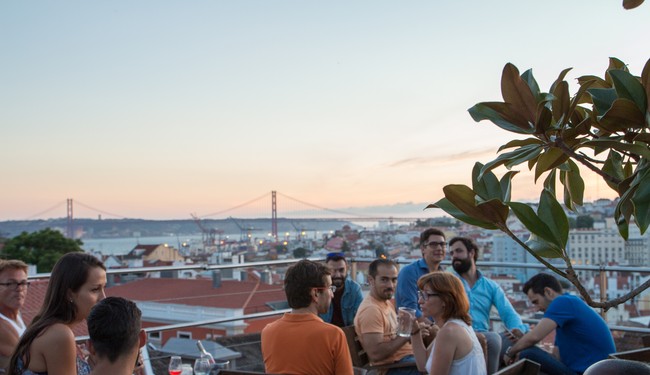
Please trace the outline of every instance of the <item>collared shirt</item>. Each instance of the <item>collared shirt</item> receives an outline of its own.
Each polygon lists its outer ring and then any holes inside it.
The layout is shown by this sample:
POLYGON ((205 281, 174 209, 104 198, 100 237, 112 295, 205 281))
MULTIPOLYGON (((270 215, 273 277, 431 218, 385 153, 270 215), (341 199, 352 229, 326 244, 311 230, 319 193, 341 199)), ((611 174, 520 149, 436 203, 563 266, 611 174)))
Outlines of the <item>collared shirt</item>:
POLYGON ((395 303, 397 308, 402 307, 407 307, 415 309, 417 318, 423 316, 418 303, 418 291, 417 282, 420 277, 430 272, 428 266, 422 257, 416 261, 402 268, 399 273, 395 295, 395 303))
MULTIPOLYGON (((363 300, 363 296, 360 285, 354 281, 350 277, 346 277, 344 283, 344 289, 343 294, 341 297, 341 314, 343 318, 344 326, 354 325, 354 318, 357 312, 359 306, 363 300)), ((318 315, 326 322, 332 323, 333 309, 333 304, 331 303, 327 313, 318 315)))
POLYGON ((468 282, 457 273, 453 272, 462 282, 469 299, 470 305, 470 313, 472 320, 472 326, 475 331, 480 332, 490 331, 490 313, 492 306, 496 307, 500 317, 506 327, 511 330, 516 328, 520 330, 524 333, 528 332, 529 327, 522 322, 521 318, 505 295, 501 287, 495 281, 483 276, 481 272, 477 270, 477 279, 474 285, 470 288, 468 282))

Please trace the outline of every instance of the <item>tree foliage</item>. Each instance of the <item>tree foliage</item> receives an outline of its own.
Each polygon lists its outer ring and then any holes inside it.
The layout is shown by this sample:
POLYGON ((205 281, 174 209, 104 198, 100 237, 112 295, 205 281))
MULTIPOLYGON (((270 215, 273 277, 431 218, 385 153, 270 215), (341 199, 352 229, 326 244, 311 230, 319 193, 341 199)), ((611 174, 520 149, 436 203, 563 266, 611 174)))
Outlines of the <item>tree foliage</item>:
POLYGON ((67 239, 61 232, 49 228, 32 233, 24 232, 6 242, 0 253, 0 257, 6 259, 18 259, 30 264, 36 264, 38 273, 45 273, 50 272, 58 259, 65 254, 71 252, 82 252, 82 241, 77 239, 67 239))
POLYGON ((622 237, 627 239, 630 224, 637 225, 643 234, 650 224, 650 59, 645 65, 640 77, 632 74, 623 62, 612 57, 603 78, 591 75, 578 78, 579 89, 571 96, 565 77, 570 69, 563 70, 547 92, 541 91, 531 71, 527 70, 522 75, 512 63, 504 66, 501 82, 502 102, 481 102, 468 109, 474 121, 488 120, 499 127, 524 138, 512 140, 498 148, 499 156, 486 164, 476 163, 472 172, 472 188, 465 185, 448 185, 443 188, 444 198, 428 206, 440 208, 461 221, 484 228, 501 230, 553 271, 569 280, 592 307, 609 308, 632 298, 650 286, 650 280, 624 296, 608 301, 593 301, 575 274, 570 257, 566 250, 570 224, 558 197, 562 195, 562 202, 567 209, 574 210, 583 204, 585 186, 579 164, 600 177, 620 196, 615 212, 615 222, 622 237), (511 200, 512 180, 518 172, 511 169, 522 164, 534 173, 535 182, 544 176, 543 185, 536 211, 529 205, 511 200), (532 233, 525 244, 510 231, 507 220, 511 213, 532 233), (547 258, 562 258, 565 267, 557 267, 548 262, 547 258), (509 170, 500 179, 492 171, 501 165, 509 170))

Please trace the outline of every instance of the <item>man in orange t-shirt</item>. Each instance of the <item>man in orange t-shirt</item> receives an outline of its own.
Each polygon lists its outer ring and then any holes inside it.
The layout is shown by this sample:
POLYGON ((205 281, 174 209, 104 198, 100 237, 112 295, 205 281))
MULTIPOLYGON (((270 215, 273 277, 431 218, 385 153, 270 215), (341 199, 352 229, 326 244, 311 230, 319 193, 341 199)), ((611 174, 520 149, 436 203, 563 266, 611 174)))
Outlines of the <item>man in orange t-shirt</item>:
POLYGON ((398 362, 412 362, 414 366, 389 369, 387 375, 415 375, 420 373, 417 369, 409 337, 401 337, 396 335, 397 329, 397 316, 394 306, 391 302, 397 283, 398 272, 396 264, 392 261, 385 259, 377 259, 370 264, 368 274, 368 280, 370 284, 370 292, 365 298, 359 308, 355 320, 355 330, 367 354, 372 365, 388 364, 398 362))
POLYGON ((283 374, 338 375, 353 375, 353 368, 345 335, 339 327, 324 322, 318 315, 328 311, 336 287, 332 286, 330 271, 322 264, 306 260, 302 260, 289 268, 285 276, 284 287, 288 302, 292 310, 280 319, 266 326, 261 333, 261 346, 266 372, 283 374))

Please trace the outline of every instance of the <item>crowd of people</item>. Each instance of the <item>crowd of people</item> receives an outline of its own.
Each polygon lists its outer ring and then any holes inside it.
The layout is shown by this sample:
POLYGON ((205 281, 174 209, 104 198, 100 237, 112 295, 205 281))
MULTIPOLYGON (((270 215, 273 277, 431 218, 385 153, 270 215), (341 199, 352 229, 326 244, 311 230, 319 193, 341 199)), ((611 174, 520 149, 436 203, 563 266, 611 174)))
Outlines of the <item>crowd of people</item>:
MULTIPOLYGON (((261 346, 266 372, 281 374, 354 374, 347 339, 341 327, 352 326, 372 365, 397 365, 384 372, 389 375, 418 374, 487 375, 521 358, 528 358, 538 363, 545 374, 582 374, 587 368, 616 351, 612 335, 603 319, 581 299, 563 292, 560 282, 552 275, 541 273, 526 281, 523 290, 532 304, 545 314, 532 330, 524 324, 499 285, 482 274, 476 267, 480 249, 470 238, 456 237, 447 242, 444 232, 430 227, 421 233, 419 242, 422 258, 402 268, 389 259, 377 259, 370 263, 368 270, 369 293, 364 297, 361 288, 349 275, 348 263, 343 253, 330 253, 323 263, 303 259, 289 267, 284 277, 284 289, 291 311, 264 328, 261 335, 261 346), (397 335, 399 307, 413 309, 413 318, 404 334, 397 335), (507 331, 500 333, 491 331, 490 312, 495 307, 507 331), (554 353, 546 352, 536 345, 554 330, 555 334, 554 353), (440 265, 448 253, 451 258, 452 269, 443 272, 440 265), (486 349, 481 345, 479 338, 485 339, 486 349)), ((42 307, 27 327, 19 311, 24 304, 29 285, 27 264, 14 260, 0 260, 0 374, 19 375, 71 375, 133 374, 141 370, 138 364, 140 350, 146 339, 141 323, 141 312, 134 303, 119 297, 105 297, 106 271, 103 263, 93 256, 81 253, 69 253, 59 259, 52 271, 42 307), (85 320, 87 324, 90 338, 86 347, 77 345, 72 327, 85 320)))

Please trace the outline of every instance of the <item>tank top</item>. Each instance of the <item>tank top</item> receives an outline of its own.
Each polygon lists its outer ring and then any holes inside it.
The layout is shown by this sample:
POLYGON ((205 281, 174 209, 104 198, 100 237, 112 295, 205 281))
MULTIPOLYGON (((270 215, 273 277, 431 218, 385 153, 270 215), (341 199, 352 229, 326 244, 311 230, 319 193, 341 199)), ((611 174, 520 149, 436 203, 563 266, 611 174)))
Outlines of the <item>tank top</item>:
MULTIPOLYGON (((487 373, 486 364, 482 348, 475 333, 472 328, 463 321, 458 319, 451 319, 445 323, 445 325, 450 323, 462 326, 472 341, 472 350, 465 356, 459 359, 453 360, 449 373, 449 375, 486 375, 487 373)), ((432 365, 434 348, 437 340, 434 340, 429 357, 426 364, 426 370, 430 375, 432 365)))
POLYGON ((22 335, 26 329, 26 326, 22 320, 20 312, 19 312, 17 316, 17 321, 15 321, 7 317, 1 313, 0 314, 0 319, 7 321, 14 328, 18 334, 18 336, 22 336, 22 335))

